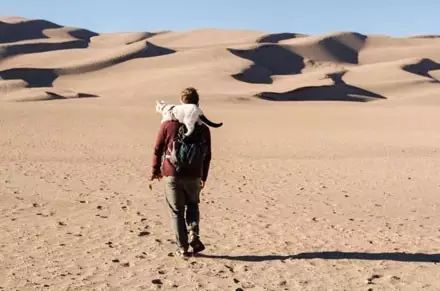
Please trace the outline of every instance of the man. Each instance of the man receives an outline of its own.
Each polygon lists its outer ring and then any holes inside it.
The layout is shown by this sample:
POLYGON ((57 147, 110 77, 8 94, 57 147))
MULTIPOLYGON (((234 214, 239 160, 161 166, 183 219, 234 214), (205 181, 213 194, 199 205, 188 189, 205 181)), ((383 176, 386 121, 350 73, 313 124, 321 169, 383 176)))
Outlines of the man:
MULTIPOLYGON (((150 180, 159 180, 164 176, 165 184, 165 190, 166 200, 170 211, 173 230, 175 234, 178 247, 176 254, 180 256, 189 256, 188 250, 190 245, 194 254, 202 251, 206 248, 201 241, 199 235, 199 201, 200 192, 205 186, 209 169, 211 157, 211 141, 209 128, 205 125, 197 125, 198 139, 202 139, 204 146, 204 150, 203 159, 200 166, 196 168, 177 168, 169 157, 174 150, 175 142, 179 134, 179 130, 183 125, 176 121, 165 121, 161 125, 155 144, 152 166, 152 174, 150 180)), ((199 96, 195 88, 187 88, 181 92, 181 103, 199 105, 199 96)))

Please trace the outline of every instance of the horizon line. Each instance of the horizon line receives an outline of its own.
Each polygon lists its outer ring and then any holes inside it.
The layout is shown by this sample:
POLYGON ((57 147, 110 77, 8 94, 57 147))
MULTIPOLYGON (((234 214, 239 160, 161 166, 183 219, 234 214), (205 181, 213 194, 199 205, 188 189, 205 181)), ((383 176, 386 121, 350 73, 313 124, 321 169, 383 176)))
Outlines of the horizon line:
POLYGON ((331 30, 314 33, 309 33, 294 31, 273 31, 261 30, 256 28, 232 27, 219 27, 211 26, 176 29, 170 29, 166 28, 162 29, 130 30, 97 30, 84 26, 60 24, 58 21, 54 21, 47 18, 31 18, 15 15, 0 15, 0 23, 9 23, 3 21, 9 18, 13 19, 16 18, 25 21, 45 21, 64 27, 69 27, 89 30, 99 34, 112 33, 121 33, 144 32, 157 33, 180 32, 190 32, 204 30, 219 30, 242 31, 257 32, 269 34, 277 34, 288 33, 301 34, 305 36, 312 36, 325 35, 339 33, 355 33, 367 36, 383 36, 397 38, 413 38, 420 37, 433 38, 440 37, 440 34, 426 33, 417 33, 401 35, 397 34, 388 34, 384 32, 367 32, 367 33, 349 29, 345 30, 331 30))

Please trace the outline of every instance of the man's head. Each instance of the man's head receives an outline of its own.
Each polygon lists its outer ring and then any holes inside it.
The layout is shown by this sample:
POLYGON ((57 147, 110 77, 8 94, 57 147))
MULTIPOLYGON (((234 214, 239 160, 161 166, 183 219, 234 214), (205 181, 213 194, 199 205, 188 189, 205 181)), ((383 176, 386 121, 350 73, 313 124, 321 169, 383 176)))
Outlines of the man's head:
POLYGON ((181 102, 184 104, 193 104, 198 105, 199 103, 199 97, 198 93, 196 89, 192 87, 191 87, 184 89, 181 93, 181 102))

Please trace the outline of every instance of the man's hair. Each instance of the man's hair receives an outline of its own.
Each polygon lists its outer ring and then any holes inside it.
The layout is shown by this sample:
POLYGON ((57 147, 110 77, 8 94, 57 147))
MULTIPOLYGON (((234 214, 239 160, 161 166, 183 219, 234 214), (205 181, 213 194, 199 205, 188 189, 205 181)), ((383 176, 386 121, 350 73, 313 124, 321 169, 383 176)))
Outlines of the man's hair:
POLYGON ((181 93, 181 99, 182 103, 187 104, 193 104, 198 105, 199 103, 199 97, 198 93, 196 89, 192 87, 191 87, 184 89, 181 93))

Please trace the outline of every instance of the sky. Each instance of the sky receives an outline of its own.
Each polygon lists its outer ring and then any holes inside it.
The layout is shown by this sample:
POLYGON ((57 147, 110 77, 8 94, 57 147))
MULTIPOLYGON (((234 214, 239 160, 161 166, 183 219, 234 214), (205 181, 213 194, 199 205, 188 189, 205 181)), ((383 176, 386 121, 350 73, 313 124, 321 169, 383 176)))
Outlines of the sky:
POLYGON ((169 30, 179 31, 202 28, 225 28, 257 30, 267 32, 292 32, 314 34, 342 31, 354 31, 362 33, 385 34, 399 36, 422 34, 440 34, 440 0, 289 0, 166 0, 63 0, 0 0, 0 16, 21 16, 34 19, 45 19, 63 25, 85 28, 98 32, 152 31, 169 30))

